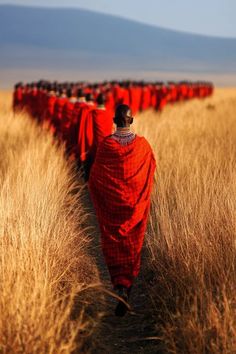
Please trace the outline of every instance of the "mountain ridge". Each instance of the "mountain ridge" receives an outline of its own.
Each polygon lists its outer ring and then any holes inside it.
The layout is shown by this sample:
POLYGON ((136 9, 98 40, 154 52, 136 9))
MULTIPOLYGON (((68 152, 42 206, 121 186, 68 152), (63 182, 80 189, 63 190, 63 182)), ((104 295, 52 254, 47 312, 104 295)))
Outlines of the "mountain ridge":
POLYGON ((236 72, 236 39, 206 36, 177 31, 122 18, 93 11, 75 8, 52 8, 15 5, 0 5, 0 47, 1 53, 0 68, 25 68, 29 67, 40 68, 49 68, 54 67, 62 69, 68 66, 72 69, 89 70, 93 69, 144 70, 176 71, 213 72, 227 73, 236 72))
POLYGON ((188 37, 193 37, 201 39, 207 39, 229 41, 235 42, 236 38, 230 37, 211 36, 193 33, 165 28, 166 27, 157 26, 129 19, 114 15, 110 15, 100 12, 93 11, 80 8, 66 7, 54 7, 34 6, 6 4, 0 5, 0 9, 3 8, 10 9, 8 8, 14 9, 19 11, 24 10, 40 11, 51 12, 78 12, 102 17, 107 18, 114 20, 118 20, 122 22, 128 22, 131 24, 137 25, 144 28, 148 28, 153 30, 157 30, 171 34, 175 34, 188 37))
POLYGON ((222 36, 202 34, 197 33, 193 32, 189 32, 182 30, 172 29, 167 27, 151 24, 134 19, 131 19, 127 17, 123 17, 119 15, 112 14, 108 14, 101 11, 94 11, 92 10, 79 7, 69 6, 64 7, 62 6, 41 6, 37 4, 38 5, 26 5, 24 4, 18 5, 11 3, 13 4, 0 4, 0 8, 3 7, 24 8, 36 9, 41 10, 41 9, 48 10, 69 10, 80 11, 80 12, 84 11, 90 13, 102 15, 112 17, 118 19, 127 21, 131 22, 148 27, 155 28, 157 28, 164 31, 172 32, 181 34, 206 38, 233 40, 236 40, 236 37, 232 37, 222 36))

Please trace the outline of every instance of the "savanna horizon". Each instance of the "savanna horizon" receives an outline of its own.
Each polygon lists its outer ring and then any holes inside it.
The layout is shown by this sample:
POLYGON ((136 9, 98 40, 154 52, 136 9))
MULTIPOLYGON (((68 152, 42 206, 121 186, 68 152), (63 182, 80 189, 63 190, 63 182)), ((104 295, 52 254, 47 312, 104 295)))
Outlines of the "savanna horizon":
MULTIPOLYGON (((165 82, 170 81, 175 81, 177 82, 182 80, 193 81, 207 81, 212 82, 217 87, 228 88, 232 88, 236 87, 236 74, 218 73, 205 72, 185 71, 180 72, 178 71, 155 71, 151 70, 147 71, 113 70, 96 70, 92 69, 88 71, 86 70, 82 70, 78 68, 76 71, 76 77, 80 80, 88 81, 89 82, 111 80, 138 80, 153 81, 153 77, 157 80, 165 82)), ((51 81, 59 81, 63 82, 68 81, 73 81, 75 77, 75 69, 70 70, 50 68, 26 69, 18 68, 0 69, 0 75, 1 79, 0 84, 0 89, 6 91, 10 91, 16 82, 24 81, 24 83, 29 82, 34 82, 41 79, 47 79, 51 81)))

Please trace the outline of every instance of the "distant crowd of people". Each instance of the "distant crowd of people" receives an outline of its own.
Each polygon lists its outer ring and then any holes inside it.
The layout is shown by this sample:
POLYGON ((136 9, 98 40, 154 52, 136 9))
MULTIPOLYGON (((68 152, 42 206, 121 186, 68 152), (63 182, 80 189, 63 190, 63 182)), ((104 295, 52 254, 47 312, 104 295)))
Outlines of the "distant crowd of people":
POLYGON ((60 140, 65 142, 67 153, 72 156, 81 164, 87 167, 84 169, 89 172, 90 167, 94 160, 97 148, 102 139, 111 134, 113 130, 113 120, 115 108, 122 103, 130 106, 133 117, 136 113, 152 108, 157 111, 161 112, 166 105, 195 98, 204 98, 213 94, 213 84, 209 82, 191 82, 187 81, 166 83, 160 82, 124 81, 120 82, 116 81, 97 83, 93 84, 84 82, 68 82, 62 83, 39 80, 41 81, 26 84, 20 83, 15 85, 13 101, 13 108, 15 112, 23 110, 27 112, 41 124, 48 127, 54 135, 60 140))

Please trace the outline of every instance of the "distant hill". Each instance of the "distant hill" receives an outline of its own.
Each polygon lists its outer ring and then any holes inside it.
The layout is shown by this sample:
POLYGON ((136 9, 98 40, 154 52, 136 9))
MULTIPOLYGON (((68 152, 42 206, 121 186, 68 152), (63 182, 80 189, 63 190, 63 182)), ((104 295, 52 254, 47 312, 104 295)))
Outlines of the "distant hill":
POLYGON ((90 70, 111 70, 116 69, 120 70, 181 71, 227 73, 236 73, 236 39, 228 39, 196 35, 173 31, 143 24, 113 16, 77 9, 61 9, 27 7, 2 5, 0 9, 0 69, 18 68, 27 69, 42 68, 90 70))

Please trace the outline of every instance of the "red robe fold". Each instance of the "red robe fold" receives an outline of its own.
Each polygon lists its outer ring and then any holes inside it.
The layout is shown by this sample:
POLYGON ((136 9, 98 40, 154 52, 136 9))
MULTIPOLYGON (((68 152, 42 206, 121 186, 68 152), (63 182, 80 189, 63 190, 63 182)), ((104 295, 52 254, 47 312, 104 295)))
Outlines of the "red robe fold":
POLYGON ((155 159, 153 155, 152 150, 145 138, 141 137, 136 137, 130 144, 123 146, 110 137, 106 137, 99 146, 94 163, 91 170, 89 181, 89 188, 100 226, 102 250, 110 273, 112 283, 115 286, 119 284, 128 287, 132 285, 133 279, 139 274, 141 253, 147 221, 150 204, 150 197, 155 167, 155 159))
POLYGON ((106 105, 105 103, 106 109, 107 109, 111 111, 114 111, 115 107, 115 103, 114 96, 112 91, 108 91, 106 94, 106 105))
POLYGON ((157 88, 156 105, 156 109, 161 112, 163 110, 167 103, 167 98, 168 92, 167 87, 163 85, 163 86, 157 88))
POLYGON ((130 93, 129 89, 125 88, 123 90, 123 95, 122 104, 130 105, 130 101, 131 101, 130 97, 130 93))
POLYGON ((33 88, 31 92, 30 103, 31 109, 30 107, 30 112, 32 116, 33 117, 37 117, 37 104, 38 96, 38 92, 37 88, 33 88))
POLYGON ((146 110, 150 107, 151 103, 151 88, 148 86, 144 86, 142 90, 141 103, 141 111, 145 111, 146 110))
POLYGON ((66 146, 69 147, 70 143, 70 130, 72 122, 72 119, 74 107, 75 104, 69 100, 67 100, 67 101, 64 105, 62 113, 61 126, 60 130, 61 130, 62 135, 62 139, 66 142, 66 146))
POLYGON ((54 109, 54 113, 52 121, 54 126, 56 135, 60 136, 61 130, 60 132, 62 116, 63 108, 64 106, 67 101, 67 98, 65 97, 58 97, 55 102, 54 109))
POLYGON ((23 89, 20 87, 19 87, 14 91, 13 98, 13 109, 14 111, 21 110, 23 107, 23 89))
POLYGON ((47 97, 47 93, 45 90, 43 93, 42 91, 41 104, 41 120, 43 120, 45 116, 46 111, 47 97))
POLYGON ((71 153, 76 155, 78 158, 78 148, 77 150, 78 144, 78 139, 79 129, 81 118, 82 112, 84 108, 86 109, 92 107, 85 102, 79 102, 77 101, 74 105, 74 107, 72 115, 72 119, 70 127, 70 149, 71 153))
POLYGON ((87 120, 88 114, 91 110, 90 106, 85 106, 81 108, 80 113, 78 119, 78 133, 77 148, 76 155, 81 163, 85 162, 88 156, 88 152, 91 150, 93 142, 93 128, 92 121, 91 119, 87 120))
POLYGON ((94 160, 96 153, 98 145, 102 142, 104 138, 112 134, 113 124, 113 115, 111 111, 97 108, 98 109, 91 110, 88 116, 88 119, 90 119, 89 126, 92 125, 93 133, 93 137, 91 155, 92 161, 94 160))
POLYGON ((46 109, 45 120, 49 122, 50 123, 52 123, 53 118, 54 114, 54 110, 56 101, 57 101, 57 97, 52 95, 48 95, 47 98, 46 105, 46 109))
POLYGON ((97 148, 99 144, 104 138, 112 133, 113 121, 112 114, 107 110, 97 108, 87 109, 84 108, 81 115, 79 127, 78 144, 79 158, 81 162, 84 162, 90 158, 91 164, 94 160, 97 148))
POLYGON ((78 122, 78 121, 80 114, 82 108, 84 107, 88 107, 88 104, 85 102, 79 102, 77 101, 74 106, 74 108, 72 116, 72 120, 73 124, 77 124, 78 122))

